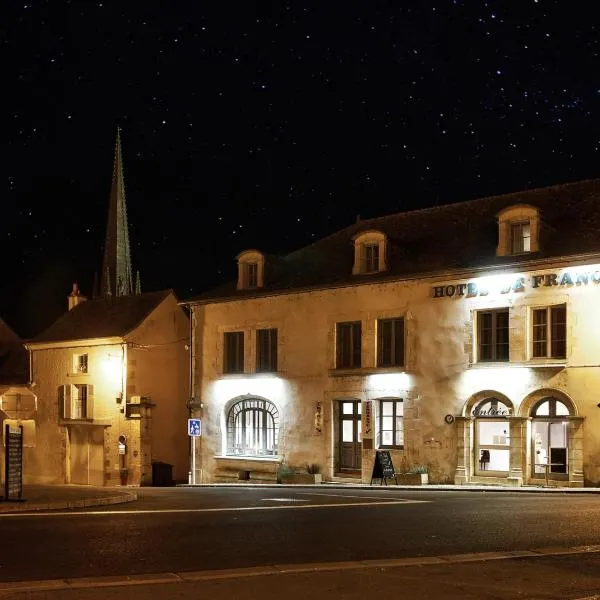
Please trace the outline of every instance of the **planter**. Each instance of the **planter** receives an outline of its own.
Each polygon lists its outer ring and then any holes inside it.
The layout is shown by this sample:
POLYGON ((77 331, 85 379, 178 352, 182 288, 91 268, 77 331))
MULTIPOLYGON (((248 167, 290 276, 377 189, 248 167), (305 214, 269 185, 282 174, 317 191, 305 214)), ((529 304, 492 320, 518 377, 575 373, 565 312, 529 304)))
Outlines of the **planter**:
POLYGON ((322 484, 322 474, 296 473, 286 473, 280 475, 280 482, 283 484, 297 484, 301 485, 322 484))
POLYGON ((399 485, 426 485, 429 483, 428 478, 428 473, 404 473, 400 474, 396 474, 397 479, 399 485))

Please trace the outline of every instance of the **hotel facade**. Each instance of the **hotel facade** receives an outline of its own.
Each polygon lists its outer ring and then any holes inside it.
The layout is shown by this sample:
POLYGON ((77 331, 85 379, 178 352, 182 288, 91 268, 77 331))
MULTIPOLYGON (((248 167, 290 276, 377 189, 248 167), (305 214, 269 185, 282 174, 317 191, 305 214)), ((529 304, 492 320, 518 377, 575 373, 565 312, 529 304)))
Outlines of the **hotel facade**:
POLYGON ((251 249, 238 256, 238 281, 184 303, 191 309, 192 344, 191 351, 192 416, 202 419, 202 437, 193 440, 191 479, 195 483, 234 480, 276 481, 288 471, 319 470, 326 481, 356 479, 370 483, 377 449, 389 450, 396 472, 427 471, 430 483, 569 486, 600 486, 600 181, 584 181, 360 221, 286 257, 273 257, 251 249))

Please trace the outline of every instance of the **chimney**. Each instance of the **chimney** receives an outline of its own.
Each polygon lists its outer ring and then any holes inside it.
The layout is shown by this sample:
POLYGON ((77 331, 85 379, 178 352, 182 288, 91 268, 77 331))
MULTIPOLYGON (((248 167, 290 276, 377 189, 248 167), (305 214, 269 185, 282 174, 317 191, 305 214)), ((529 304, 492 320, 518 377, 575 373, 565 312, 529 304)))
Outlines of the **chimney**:
POLYGON ((356 216, 356 224, 359 224, 361 221, 361 216, 362 215, 358 214, 356 216))
POLYGON ((68 309, 70 310, 82 302, 88 299, 81 294, 77 283, 73 283, 72 293, 68 297, 68 309))

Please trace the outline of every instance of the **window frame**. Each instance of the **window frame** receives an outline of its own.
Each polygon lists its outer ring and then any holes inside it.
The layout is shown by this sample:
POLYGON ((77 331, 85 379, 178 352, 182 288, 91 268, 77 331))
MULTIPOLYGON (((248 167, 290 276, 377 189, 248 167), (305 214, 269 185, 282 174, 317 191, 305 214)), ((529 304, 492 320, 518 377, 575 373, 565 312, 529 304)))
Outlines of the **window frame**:
POLYGON ((340 370, 351 369, 360 369, 362 366, 362 323, 359 319, 358 321, 348 321, 336 323, 336 337, 335 368, 340 370), (348 362, 343 361, 346 353, 344 347, 345 340, 344 335, 345 330, 349 332, 348 362))
POLYGON ((363 273, 366 274, 378 273, 380 270, 380 243, 377 241, 371 241, 362 243, 363 265, 363 273))
POLYGON ((514 255, 527 254, 531 252, 531 219, 523 219, 509 221, 509 243, 510 255, 514 255), (527 233, 525 233, 525 228, 527 229, 527 233))
POLYGON ((401 398, 384 398, 378 400, 378 418, 377 416, 378 430, 377 435, 379 443, 377 448, 386 449, 404 449, 404 400, 401 398), (383 435, 384 431, 392 431, 393 444, 383 444, 383 435), (384 417, 392 417, 392 429, 384 429, 383 424, 384 417), (384 404, 392 404, 392 415, 384 415, 384 404), (402 415, 397 414, 398 403, 402 405, 402 415), (398 422, 398 418, 401 426, 397 427, 398 422))
POLYGON ((258 397, 243 397, 232 404, 228 409, 226 419, 227 443, 226 456, 261 457, 276 457, 278 452, 279 434, 279 412, 275 404, 266 399, 258 397), (245 444, 249 438, 253 440, 259 440, 261 447, 259 452, 250 452, 245 444), (247 434, 248 420, 254 428, 257 424, 257 429, 253 428, 249 436, 247 434), (268 429, 271 423, 273 428, 268 429), (241 444, 237 443, 241 438, 241 444))
POLYGON ((476 322, 477 344, 476 346, 478 363, 501 363, 510 362, 510 309, 507 307, 479 310, 476 313, 476 322), (491 349, 492 358, 483 358, 482 346, 484 337, 483 332, 484 326, 483 319, 485 315, 492 315, 492 324, 490 328, 492 339, 489 345, 491 349), (498 341, 498 314, 506 314, 507 319, 506 332, 506 358, 498 358, 498 348, 504 345, 503 343, 498 341))
POLYGON ((530 337, 531 341, 529 347, 531 359, 535 360, 544 359, 567 360, 567 353, 568 317, 566 303, 560 303, 551 305, 530 307, 530 337), (544 314, 544 323, 535 323, 536 315, 544 314), (553 315, 558 315, 559 311, 564 315, 563 321, 556 322, 556 317, 553 315), (543 343, 545 350, 542 354, 537 352, 536 347, 540 347, 543 343), (562 352, 555 352, 554 347, 558 345, 562 348, 562 352), (541 332, 543 337, 536 339, 536 332, 541 332), (561 329, 555 332, 555 327, 561 329))
POLYGON ((377 319, 377 368, 384 368, 405 367, 405 322, 404 317, 394 317, 390 318, 377 319), (384 346, 384 329, 387 324, 391 324, 390 342, 389 346, 390 358, 389 362, 383 360, 384 346), (400 360, 398 361, 396 354, 400 354, 400 360), (398 325, 400 326, 400 332, 397 331, 398 325))
POLYGON ((232 331, 224 332, 223 339, 223 374, 240 374, 245 372, 245 339, 244 331, 232 331), (234 344, 232 340, 237 340, 234 344))
POLYGON ((256 360, 255 371, 258 373, 274 373, 278 371, 278 333, 277 328, 264 328, 256 330, 256 360))
POLYGON ((244 289, 258 289, 258 262, 253 261, 249 261, 244 263, 244 289))

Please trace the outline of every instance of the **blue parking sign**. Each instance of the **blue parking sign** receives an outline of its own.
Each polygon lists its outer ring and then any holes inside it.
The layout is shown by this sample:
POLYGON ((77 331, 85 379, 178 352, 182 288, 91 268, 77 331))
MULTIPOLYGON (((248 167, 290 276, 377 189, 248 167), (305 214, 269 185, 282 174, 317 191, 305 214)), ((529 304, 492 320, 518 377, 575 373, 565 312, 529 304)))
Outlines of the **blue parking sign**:
POLYGON ((192 437, 197 437, 201 436, 201 419, 188 419, 188 435, 192 437))

